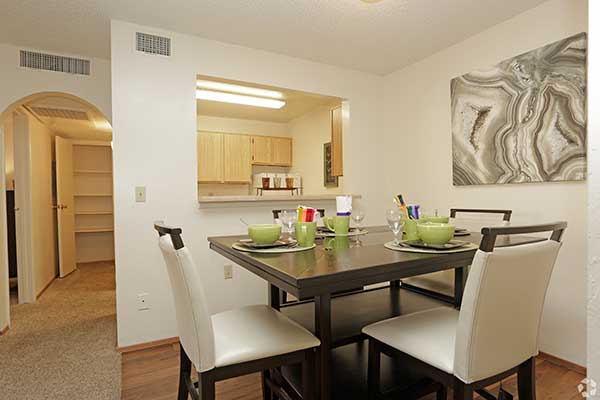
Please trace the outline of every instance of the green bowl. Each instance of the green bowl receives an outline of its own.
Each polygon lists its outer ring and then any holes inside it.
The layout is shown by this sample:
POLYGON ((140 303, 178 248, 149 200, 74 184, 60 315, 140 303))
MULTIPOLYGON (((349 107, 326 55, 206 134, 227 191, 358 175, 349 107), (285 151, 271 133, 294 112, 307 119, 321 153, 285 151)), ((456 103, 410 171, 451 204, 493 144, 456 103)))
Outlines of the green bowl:
POLYGON ((423 222, 442 223, 446 224, 450 221, 448 216, 425 216, 421 218, 418 221, 423 222))
POLYGON ((454 226, 446 223, 426 222, 417 225, 417 231, 420 239, 425 243, 435 245, 443 245, 449 242, 453 238, 455 230, 454 226))
POLYGON ((248 226, 248 234, 254 243, 264 245, 272 244, 277 241, 280 237, 282 229, 282 226, 278 224, 253 224, 248 226))

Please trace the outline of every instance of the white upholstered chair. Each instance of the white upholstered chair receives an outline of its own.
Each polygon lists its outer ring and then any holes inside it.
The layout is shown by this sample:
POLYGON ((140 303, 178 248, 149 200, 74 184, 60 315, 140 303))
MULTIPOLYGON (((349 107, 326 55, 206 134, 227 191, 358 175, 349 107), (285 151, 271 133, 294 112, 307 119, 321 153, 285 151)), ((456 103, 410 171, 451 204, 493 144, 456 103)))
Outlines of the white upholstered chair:
POLYGON ((200 270, 194 262, 188 249, 184 246, 181 236, 181 229, 156 224, 155 228, 159 234, 159 246, 165 260, 174 300, 180 344, 180 359, 179 400, 188 399, 188 393, 196 400, 213 400, 215 396, 215 382, 221 380, 256 372, 262 372, 264 398, 271 399, 271 393, 281 398, 298 398, 297 393, 276 383, 270 376, 268 371, 286 365, 301 363, 303 367, 303 382, 302 399, 311 400, 314 396, 315 349, 320 345, 320 341, 305 329, 277 311, 266 305, 255 305, 211 315, 208 311, 200 270), (191 370, 192 363, 198 373, 198 383, 192 383, 191 370))
MULTIPOLYGON (((408 290, 439 300, 453 304, 457 307, 460 306, 460 297, 457 298, 455 294, 455 288, 460 289, 466 277, 466 269, 450 269, 408 278, 402 279, 402 288, 408 290)), ((509 226, 512 213, 512 210, 500 209, 484 209, 450 208, 450 223, 459 228, 463 228, 473 232, 478 232, 485 226, 509 226)))
POLYGON ((567 223, 562 222, 554 224, 522 227, 482 228, 483 237, 480 247, 475 255, 467 282, 460 311, 449 307, 438 308, 394 318, 372 324, 362 329, 369 338, 369 399, 377 398, 379 391, 379 366, 381 353, 406 360, 410 367, 423 372, 444 386, 438 393, 438 399, 446 399, 445 390, 447 386, 453 387, 455 400, 473 399, 473 391, 486 394, 485 387, 517 372, 519 400, 535 400, 535 365, 534 358, 538 353, 538 333, 546 293, 554 265, 561 245, 560 240, 567 223), (497 235, 535 233, 552 231, 551 238, 532 243, 494 248, 497 235))

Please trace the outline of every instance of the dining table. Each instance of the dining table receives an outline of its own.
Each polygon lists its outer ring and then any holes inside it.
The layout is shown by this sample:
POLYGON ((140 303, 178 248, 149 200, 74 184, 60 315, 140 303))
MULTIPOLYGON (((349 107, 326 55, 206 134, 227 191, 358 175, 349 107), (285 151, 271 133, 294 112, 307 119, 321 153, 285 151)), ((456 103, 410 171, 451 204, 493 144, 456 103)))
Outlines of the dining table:
MULTIPOLYGON (((449 253, 415 253, 392 250, 383 246, 395 238, 386 226, 365 227, 366 234, 347 240, 317 239, 315 248, 309 250, 274 254, 255 253, 236 250, 231 246, 248 236, 221 236, 208 238, 209 248, 268 282, 268 300, 270 305, 313 332, 322 342, 318 350, 316 370, 318 392, 316 397, 321 400, 367 398, 366 384, 367 360, 362 328, 368 324, 396 316, 442 306, 459 308, 469 269, 477 249, 474 245, 469 251, 449 253), (403 290, 400 283, 402 279, 444 270, 454 270, 454 304, 403 290), (281 291, 292 295, 297 301, 281 304, 281 291)), ((400 389, 417 393, 427 393, 428 388, 413 371, 405 371, 391 359, 382 364, 382 384, 390 390, 400 389)), ((501 247, 540 241, 545 239, 522 235, 498 236, 496 246, 501 247)), ((290 370, 272 371, 280 382, 298 390, 297 371, 290 370)), ((478 245, 483 236, 477 232, 472 232, 467 236, 456 238, 478 245)))

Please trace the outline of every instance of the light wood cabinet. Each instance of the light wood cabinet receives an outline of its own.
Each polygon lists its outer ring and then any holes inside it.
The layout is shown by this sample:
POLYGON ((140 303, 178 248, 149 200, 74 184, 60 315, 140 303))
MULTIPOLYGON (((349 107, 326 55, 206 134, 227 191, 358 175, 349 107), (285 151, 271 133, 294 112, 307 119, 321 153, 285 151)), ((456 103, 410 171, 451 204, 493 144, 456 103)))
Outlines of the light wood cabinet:
POLYGON ((204 183, 221 183, 224 179, 224 169, 223 134, 205 132, 198 134, 197 147, 198 145, 198 181, 204 183))
POLYGON ((332 168, 332 176, 343 176, 343 145, 342 132, 343 134, 342 125, 342 107, 337 107, 331 110, 331 146, 332 168))
POLYGON ((292 139, 283 137, 253 136, 252 139, 252 164, 259 165, 288 166, 292 166, 292 139))
POLYGON ((272 163, 275 165, 288 166, 292 166, 292 139, 288 138, 271 138, 272 148, 272 163))
POLYGON ((223 140, 224 166, 223 181, 231 183, 251 183, 252 168, 251 163, 251 140, 250 136, 229 134, 223 134, 223 140))
POLYGON ((253 136, 251 140, 252 140, 252 163, 260 165, 270 165, 272 158, 272 148, 271 137, 263 136, 253 136))

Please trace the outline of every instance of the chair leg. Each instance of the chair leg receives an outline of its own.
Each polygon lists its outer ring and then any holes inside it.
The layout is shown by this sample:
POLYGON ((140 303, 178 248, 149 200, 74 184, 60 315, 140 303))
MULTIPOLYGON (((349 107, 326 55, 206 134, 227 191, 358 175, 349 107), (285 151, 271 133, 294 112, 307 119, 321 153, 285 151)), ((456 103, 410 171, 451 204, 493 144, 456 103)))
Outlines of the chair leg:
POLYGON ((267 371, 262 371, 261 375, 262 377, 262 382, 263 400, 272 400, 272 392, 270 388, 267 383, 267 380, 271 379, 270 374, 270 370, 265 370, 267 371))
POLYGON ((368 362, 368 400, 375 400, 378 398, 380 391, 380 370, 381 354, 379 346, 377 342, 373 339, 369 339, 368 362))
POLYGON ((191 362, 180 343, 180 368, 179 377, 178 400, 187 400, 189 392, 188 389, 187 382, 191 377, 191 362))
POLYGON ((518 394, 519 400, 536 400, 535 368, 535 358, 531 358, 520 365, 518 371, 517 375, 518 383, 518 394))
POLYGON ((453 388, 454 396, 454 400, 473 400, 473 396, 474 394, 472 386, 461 381, 455 377, 454 379, 453 388))
POLYGON ((215 381, 212 376, 208 373, 199 373, 198 376, 199 388, 200 400, 215 400, 215 381))
POLYGON ((315 349, 308 349, 306 352, 306 357, 302 364, 302 396, 303 400, 314 400, 315 396, 316 387, 315 382, 316 378, 315 369, 316 364, 315 349))

